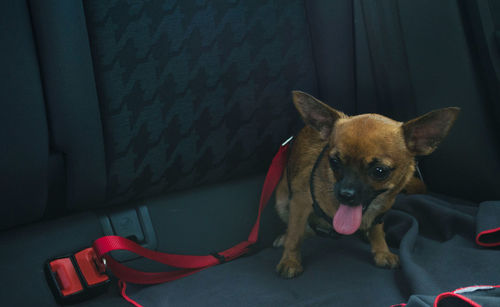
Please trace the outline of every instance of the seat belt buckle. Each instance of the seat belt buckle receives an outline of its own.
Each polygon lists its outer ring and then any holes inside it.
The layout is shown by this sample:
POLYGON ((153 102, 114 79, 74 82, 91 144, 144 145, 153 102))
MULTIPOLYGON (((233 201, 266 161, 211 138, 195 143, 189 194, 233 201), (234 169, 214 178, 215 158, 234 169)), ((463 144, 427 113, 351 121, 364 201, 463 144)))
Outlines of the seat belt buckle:
POLYGON ((105 292, 110 284, 110 277, 105 273, 106 269, 105 258, 99 259, 96 254, 93 248, 90 247, 70 255, 52 258, 46 262, 45 267, 46 276, 50 287, 57 301, 61 304, 66 304, 75 303, 87 300, 100 294, 105 292))

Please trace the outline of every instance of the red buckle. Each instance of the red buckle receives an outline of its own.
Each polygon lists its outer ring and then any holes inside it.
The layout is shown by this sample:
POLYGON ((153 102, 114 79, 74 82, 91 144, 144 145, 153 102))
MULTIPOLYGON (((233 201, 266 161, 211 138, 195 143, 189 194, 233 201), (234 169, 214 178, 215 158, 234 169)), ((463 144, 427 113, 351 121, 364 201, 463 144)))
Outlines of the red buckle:
POLYGON ((87 248, 72 255, 53 258, 47 262, 45 267, 48 281, 55 296, 58 301, 63 304, 69 303, 73 303, 88 299, 106 291, 110 281, 109 276, 105 274, 105 262, 99 261, 93 248, 87 248))
MULTIPOLYGON (((95 252, 93 248, 88 248, 79 252, 74 255, 75 259, 88 287, 91 287, 109 281, 109 275, 104 274, 105 270, 105 263, 98 260, 95 252)), ((102 260, 105 261, 104 257, 102 260)))
POLYGON ((83 286, 81 282, 70 258, 62 258, 51 261, 49 264, 51 273, 54 277, 59 290, 61 296, 65 297, 77 294, 83 291, 83 286))

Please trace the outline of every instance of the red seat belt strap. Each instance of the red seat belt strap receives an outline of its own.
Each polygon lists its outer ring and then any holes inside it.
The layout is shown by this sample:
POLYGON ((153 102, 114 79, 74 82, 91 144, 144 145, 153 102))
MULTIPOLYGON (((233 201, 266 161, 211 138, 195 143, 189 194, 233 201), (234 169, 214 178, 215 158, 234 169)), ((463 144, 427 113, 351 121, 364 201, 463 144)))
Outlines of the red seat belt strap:
POLYGON ((115 236, 107 236, 99 238, 94 242, 93 246, 99 258, 105 258, 108 267, 115 276, 124 281, 139 284, 153 284, 166 282, 174 280, 190 275, 208 267, 218 264, 223 261, 230 261, 248 252, 251 245, 257 243, 260 223, 260 219, 262 212, 272 195, 276 187, 280 180, 288 158, 289 143, 281 146, 278 152, 274 157, 265 179, 261 194, 261 197, 256 221, 249 235, 248 240, 240 243, 215 255, 198 256, 188 255, 171 254, 159 252, 147 249, 126 238, 115 236), (160 263, 173 267, 179 268, 179 270, 155 273, 139 271, 128 267, 118 262, 111 257, 108 253, 115 250, 126 250, 160 263))

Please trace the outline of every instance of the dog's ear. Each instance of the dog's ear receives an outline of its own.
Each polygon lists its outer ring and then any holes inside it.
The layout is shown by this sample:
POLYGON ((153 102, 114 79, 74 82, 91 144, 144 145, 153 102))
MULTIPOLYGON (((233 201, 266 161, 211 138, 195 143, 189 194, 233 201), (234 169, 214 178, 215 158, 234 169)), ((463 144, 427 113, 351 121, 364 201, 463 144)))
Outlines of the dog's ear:
POLYGON ((444 138, 445 138, 456 119, 461 109, 457 107, 449 107, 429 112, 429 113, 409 121, 403 124, 402 127, 407 148, 415 155, 427 155, 433 152, 444 138))
POLYGON ((341 117, 345 116, 344 114, 332 108, 310 95, 300 91, 292 91, 294 105, 297 109, 306 125, 310 126, 317 130, 323 140, 327 140, 332 131, 335 121, 341 117))

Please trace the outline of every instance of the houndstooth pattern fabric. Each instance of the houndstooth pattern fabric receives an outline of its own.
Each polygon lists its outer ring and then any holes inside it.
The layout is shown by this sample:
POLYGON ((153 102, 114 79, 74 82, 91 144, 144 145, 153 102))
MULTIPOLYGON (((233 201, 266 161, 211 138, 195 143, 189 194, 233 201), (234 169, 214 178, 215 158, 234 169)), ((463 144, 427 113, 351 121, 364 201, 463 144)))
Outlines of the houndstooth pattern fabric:
POLYGON ((98 90, 105 141, 108 183, 107 197, 110 203, 121 202, 207 183, 228 180, 265 171, 280 143, 301 126, 300 119, 291 102, 290 90, 297 89, 316 93, 316 80, 308 26, 303 2, 286 0, 218 1, 183 0, 179 1, 114 1, 86 0, 84 4, 98 90))

